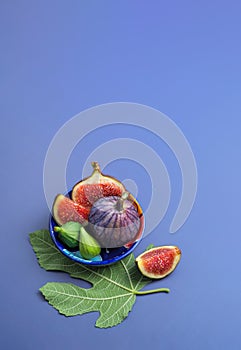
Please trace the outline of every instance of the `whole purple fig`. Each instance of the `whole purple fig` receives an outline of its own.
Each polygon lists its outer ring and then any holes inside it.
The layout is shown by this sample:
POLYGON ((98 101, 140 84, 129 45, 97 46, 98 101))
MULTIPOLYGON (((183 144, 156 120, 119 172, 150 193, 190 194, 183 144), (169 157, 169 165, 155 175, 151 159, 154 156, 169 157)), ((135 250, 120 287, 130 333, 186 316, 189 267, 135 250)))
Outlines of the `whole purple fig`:
POLYGON ((143 229, 143 214, 139 205, 132 195, 126 192, 124 192, 122 196, 111 196, 98 199, 91 208, 88 220, 89 222, 88 229, 92 236, 98 241, 102 248, 113 248, 120 247, 128 243, 133 242, 140 237, 143 229))

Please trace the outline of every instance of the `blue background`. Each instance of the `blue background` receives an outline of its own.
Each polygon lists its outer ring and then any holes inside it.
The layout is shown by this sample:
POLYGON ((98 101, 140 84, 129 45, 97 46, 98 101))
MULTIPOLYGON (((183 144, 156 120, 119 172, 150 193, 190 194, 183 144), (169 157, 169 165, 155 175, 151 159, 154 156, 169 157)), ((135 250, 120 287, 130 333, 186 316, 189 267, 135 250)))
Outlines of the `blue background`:
MULTIPOLYGON (((100 350, 115 346, 116 350, 128 348, 190 349, 241 349, 240 315, 241 297, 240 262, 240 202, 241 190, 240 143, 241 113, 241 24, 240 19, 241 5, 239 1, 120 1, 26 1, 1 0, 0 5, 0 105, 1 127, 1 295, 1 349, 52 349, 96 348, 100 350), (47 226, 49 211, 45 200, 42 183, 43 165, 47 148, 58 129, 74 115, 87 108, 100 104, 118 101, 129 101, 148 105, 162 111, 174 120, 189 140, 197 162, 199 179, 197 199, 189 219, 175 235, 169 235, 168 230, 180 193, 180 176, 177 163, 170 151, 163 145, 154 142, 148 132, 138 130, 141 138, 163 156, 173 185, 172 201, 166 216, 157 229, 142 242, 137 251, 141 252, 148 243, 163 244, 177 244, 183 251, 182 261, 174 273, 165 279, 154 283, 153 287, 169 287, 172 291, 169 295, 157 294, 138 298, 133 310, 121 325, 107 330, 94 328, 97 313, 69 318, 60 315, 38 294, 38 289, 48 281, 72 281, 66 274, 45 271, 39 267, 28 240, 28 233, 47 226)), ((78 165, 78 152, 69 163, 68 180, 76 179, 88 152, 110 136, 108 129, 98 130, 100 140, 94 133, 90 134, 78 165)), ((142 194, 144 205, 149 201, 149 182, 148 174, 140 172, 140 179, 146 179, 147 187, 142 194)), ((108 172, 114 174, 120 168, 120 177, 125 176, 119 160, 108 166, 108 172)), ((128 177, 136 177, 136 163, 129 170, 128 177)), ((131 135, 131 128, 123 127, 123 137, 131 135)), ((74 281, 84 286, 84 282, 74 281)))

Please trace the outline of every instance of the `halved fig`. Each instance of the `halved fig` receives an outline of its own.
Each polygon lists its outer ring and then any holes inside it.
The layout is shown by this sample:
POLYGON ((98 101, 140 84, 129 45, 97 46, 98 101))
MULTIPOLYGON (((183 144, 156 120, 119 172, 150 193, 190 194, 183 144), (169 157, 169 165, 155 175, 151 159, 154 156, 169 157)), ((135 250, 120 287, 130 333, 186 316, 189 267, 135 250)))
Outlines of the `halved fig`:
POLYGON ((73 187, 71 196, 73 201, 86 208, 91 208, 94 203, 99 199, 103 197, 114 196, 121 196, 125 189, 122 183, 113 177, 102 174, 98 162, 92 162, 93 171, 90 177, 86 178, 79 182, 73 187))
POLYGON ((139 255, 136 259, 137 264, 139 269, 144 276, 154 279, 159 279, 163 278, 173 272, 180 260, 181 256, 181 250, 176 246, 162 246, 156 247, 150 249, 139 255))
POLYGON ((56 196, 56 197, 53 204, 52 214, 57 224, 61 226, 62 225, 68 222, 78 222, 84 225, 86 222, 88 218, 89 213, 89 209, 79 205, 69 198, 61 194, 60 194, 56 196))

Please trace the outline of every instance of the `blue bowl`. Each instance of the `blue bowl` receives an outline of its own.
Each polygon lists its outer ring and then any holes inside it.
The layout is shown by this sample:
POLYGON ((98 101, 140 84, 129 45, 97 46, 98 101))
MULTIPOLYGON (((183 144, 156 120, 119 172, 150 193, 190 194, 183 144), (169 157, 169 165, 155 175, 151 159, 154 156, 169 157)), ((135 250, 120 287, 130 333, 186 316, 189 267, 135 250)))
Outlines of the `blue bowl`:
MULTIPOLYGON (((96 266, 104 266, 112 264, 117 262, 121 260, 130 254, 137 246, 141 242, 142 236, 131 245, 108 249, 101 249, 100 255, 91 260, 87 260, 82 257, 77 249, 71 249, 64 245, 58 238, 58 233, 54 231, 54 227, 58 225, 52 216, 50 216, 49 227, 50 234, 52 239, 54 243, 61 253, 63 253, 65 256, 74 261, 82 264, 96 266)), ((71 195, 70 191, 67 195, 71 195)))

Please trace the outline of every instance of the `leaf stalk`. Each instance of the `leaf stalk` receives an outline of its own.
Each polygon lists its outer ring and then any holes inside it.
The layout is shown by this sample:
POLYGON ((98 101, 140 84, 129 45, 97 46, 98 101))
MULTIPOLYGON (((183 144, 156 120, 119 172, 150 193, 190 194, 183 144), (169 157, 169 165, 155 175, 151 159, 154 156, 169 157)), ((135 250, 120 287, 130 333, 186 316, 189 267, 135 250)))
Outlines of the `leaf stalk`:
POLYGON ((150 294, 163 292, 168 293, 170 292, 170 289, 166 288, 158 288, 160 289, 156 289, 144 291, 139 291, 133 290, 133 292, 132 290, 133 294, 140 295, 145 295, 150 294))

